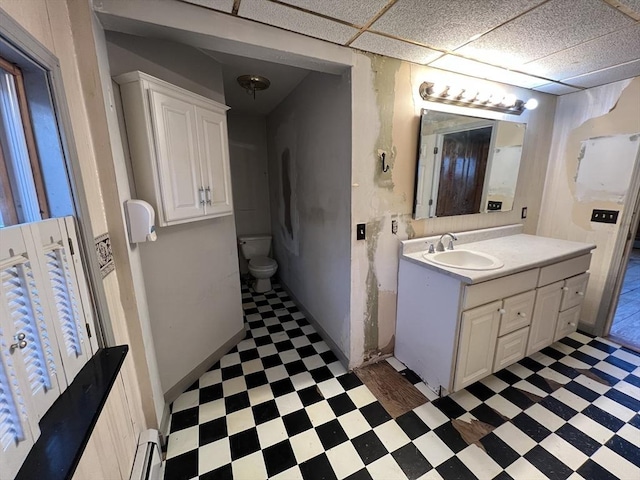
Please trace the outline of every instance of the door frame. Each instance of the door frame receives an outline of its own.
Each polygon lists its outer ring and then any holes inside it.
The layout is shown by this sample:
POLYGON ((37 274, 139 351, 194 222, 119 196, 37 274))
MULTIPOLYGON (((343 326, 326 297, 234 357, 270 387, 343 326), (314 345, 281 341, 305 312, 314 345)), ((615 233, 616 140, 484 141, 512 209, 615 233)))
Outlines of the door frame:
POLYGON ((60 64, 56 56, 37 40, 25 29, 0 7, 0 35, 17 49, 29 57, 46 71, 60 138, 61 147, 63 154, 77 222, 78 238, 80 242, 79 249, 85 276, 87 280, 95 321, 94 328, 99 347, 114 346, 115 342, 102 278, 95 249, 94 235, 91 223, 90 211, 86 195, 70 116, 67 103, 60 64))
POLYGON ((619 298, 634 240, 635 234, 640 224, 640 148, 636 157, 634 169, 625 200, 623 213, 620 220, 621 226, 616 237, 612 265, 608 273, 603 293, 612 292, 611 298, 602 298, 593 333, 600 336, 605 336, 609 335, 618 304, 619 298))

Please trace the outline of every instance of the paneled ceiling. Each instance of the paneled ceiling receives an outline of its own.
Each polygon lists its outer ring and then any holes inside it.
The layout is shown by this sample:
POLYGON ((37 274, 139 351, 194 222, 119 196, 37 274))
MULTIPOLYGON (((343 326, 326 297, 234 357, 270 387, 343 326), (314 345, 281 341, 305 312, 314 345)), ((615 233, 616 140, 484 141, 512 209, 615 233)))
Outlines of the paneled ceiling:
POLYGON ((181 0, 189 3, 334 43, 442 69, 559 95, 640 75, 640 0, 219 0, 181 0))

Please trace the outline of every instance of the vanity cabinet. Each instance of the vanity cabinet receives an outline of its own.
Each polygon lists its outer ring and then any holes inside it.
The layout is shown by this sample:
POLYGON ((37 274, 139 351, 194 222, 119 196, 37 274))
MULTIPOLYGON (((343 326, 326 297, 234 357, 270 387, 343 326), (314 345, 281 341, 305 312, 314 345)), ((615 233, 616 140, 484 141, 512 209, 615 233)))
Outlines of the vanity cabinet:
POLYGON ((501 276, 494 275, 488 280, 470 284, 452 275, 418 261, 404 257, 400 258, 395 356, 418 374, 436 393, 443 395, 457 391, 487 376, 512 364, 575 331, 578 323, 587 282, 591 254, 578 250, 577 257, 555 263, 551 260, 545 265, 501 276))
POLYGON ((137 195, 154 206, 157 212, 157 225, 167 226, 233 214, 232 204, 226 117, 227 106, 221 104, 140 72, 131 72, 115 78, 120 85, 137 195))

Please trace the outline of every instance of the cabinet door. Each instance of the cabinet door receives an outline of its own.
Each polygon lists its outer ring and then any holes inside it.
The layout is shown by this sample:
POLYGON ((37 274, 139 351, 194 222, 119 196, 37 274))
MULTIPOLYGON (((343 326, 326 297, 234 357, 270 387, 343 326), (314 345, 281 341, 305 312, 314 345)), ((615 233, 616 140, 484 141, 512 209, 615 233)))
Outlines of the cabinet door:
POLYGON ((541 288, 537 290, 532 321, 531 321, 529 337, 527 348, 527 356, 553 343, 558 315, 562 298, 562 292, 563 282, 558 282, 541 288))
POLYGON ((499 333, 500 336, 507 334, 530 324, 533 312, 533 308, 535 299, 535 291, 533 290, 507 298, 503 302, 502 314, 499 333))
POLYGON ((582 305, 578 305, 559 313, 554 340, 555 342, 576 331, 580 316, 582 305))
POLYGON ((500 312, 501 302, 497 301, 490 304, 463 312, 454 385, 454 390, 457 391, 492 373, 494 355, 500 320, 500 312))
POLYGON ((493 368, 493 372, 498 371, 524 358, 529 331, 529 327, 526 327, 498 338, 497 342, 495 358, 493 368))
POLYGON ((564 281, 563 294, 560 310, 563 311, 582 304, 585 295, 589 277, 589 273, 585 272, 585 273, 570 278, 564 281))
POLYGON ((232 204, 230 182, 228 144, 226 121, 226 114, 213 111, 196 106, 196 113, 198 133, 198 148, 201 161, 206 202, 205 210, 207 215, 218 215, 232 212, 232 204))
POLYGON ((196 143, 196 108, 177 92, 174 94, 165 90, 155 90, 156 86, 150 86, 149 95, 155 141, 158 172, 164 218, 160 218, 160 224, 171 224, 171 222, 197 217, 204 215, 204 193, 197 148, 196 143))

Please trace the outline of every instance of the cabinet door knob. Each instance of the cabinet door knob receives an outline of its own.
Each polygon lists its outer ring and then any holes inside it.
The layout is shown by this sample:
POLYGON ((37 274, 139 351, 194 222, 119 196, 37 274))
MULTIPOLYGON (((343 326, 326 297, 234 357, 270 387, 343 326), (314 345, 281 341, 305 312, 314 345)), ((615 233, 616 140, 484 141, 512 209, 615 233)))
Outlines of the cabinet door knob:
POLYGON ((526 318, 526 313, 524 312, 518 312, 517 315, 523 318, 526 318))
POLYGON ((211 194, 211 189, 208 185, 205 189, 205 192, 206 202, 208 205, 212 205, 211 194))
POLYGON ((569 322, 569 325, 573 327, 576 327, 576 323, 572 322, 569 322))
POLYGON ((563 292, 564 291, 568 291, 569 289, 569 288, 565 286, 566 287, 562 287, 563 292))
POLYGON ((506 310, 502 308, 499 308, 498 311, 501 315, 506 313, 506 310))
POLYGON ((24 349, 28 344, 29 343, 25 340, 26 336, 23 332, 18 334, 13 337, 16 341, 16 343, 11 344, 9 348, 11 352, 12 351, 19 348, 20 349, 24 349))
POLYGON ((584 292, 581 292, 579 291, 575 293, 579 296, 584 296, 584 292))
POLYGON ((200 202, 199 202, 201 206, 204 206, 206 202, 205 203, 204 195, 204 191, 205 193, 204 187, 200 187, 198 190, 200 202))

